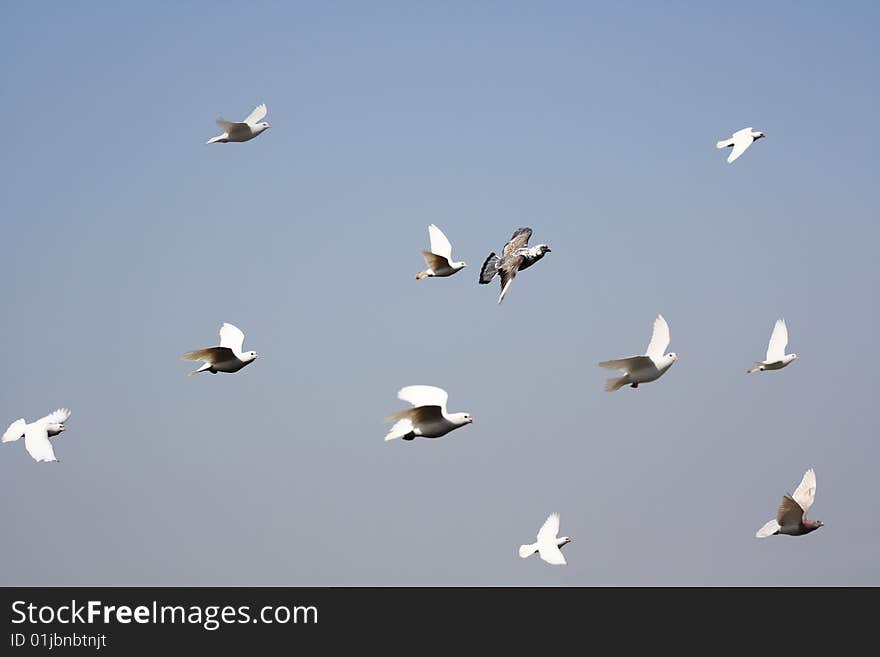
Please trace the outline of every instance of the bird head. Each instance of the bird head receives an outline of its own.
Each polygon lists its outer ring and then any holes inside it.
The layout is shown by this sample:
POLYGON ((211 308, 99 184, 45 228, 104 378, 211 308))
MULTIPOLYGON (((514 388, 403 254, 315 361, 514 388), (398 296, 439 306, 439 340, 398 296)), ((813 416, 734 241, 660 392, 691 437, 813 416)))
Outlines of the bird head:
POLYGON ((249 351, 244 354, 248 359, 252 361, 256 359, 258 355, 256 351, 249 351))
POLYGON ((470 414, 466 413, 457 413, 450 415, 450 419, 461 425, 470 424, 474 422, 474 418, 470 414))
POLYGON ((539 248, 542 255, 546 253, 552 252, 549 246, 550 245, 544 244, 543 243, 538 245, 538 249, 539 248))
POLYGON ((766 137, 764 136, 766 135, 762 132, 758 131, 759 132, 753 132, 752 136, 753 136, 754 141, 755 140, 766 137))
POLYGON ((798 358, 798 355, 795 353, 794 353, 789 356, 791 356, 791 360, 794 360, 798 358))
POLYGON ((678 358, 677 353, 675 352, 669 352, 666 356, 669 360, 673 362, 677 360, 678 358))
POLYGON ((560 548, 567 544, 572 542, 572 538, 567 536, 564 536, 559 539, 559 546, 560 548))
POLYGON ((456 264, 458 264, 459 268, 464 268, 468 266, 467 262, 463 261, 460 261, 456 264))
POLYGON ((47 434, 50 436, 54 436, 59 434, 66 430, 64 423, 51 423, 47 425, 47 434))

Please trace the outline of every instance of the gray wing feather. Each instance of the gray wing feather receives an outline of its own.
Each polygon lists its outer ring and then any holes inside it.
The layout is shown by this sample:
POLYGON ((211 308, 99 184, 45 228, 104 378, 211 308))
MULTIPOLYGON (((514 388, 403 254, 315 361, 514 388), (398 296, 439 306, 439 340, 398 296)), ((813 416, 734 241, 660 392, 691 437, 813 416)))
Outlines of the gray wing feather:
POLYGON ((526 246, 533 232, 531 228, 525 227, 517 229, 503 249, 502 258, 505 258, 517 250, 526 246))

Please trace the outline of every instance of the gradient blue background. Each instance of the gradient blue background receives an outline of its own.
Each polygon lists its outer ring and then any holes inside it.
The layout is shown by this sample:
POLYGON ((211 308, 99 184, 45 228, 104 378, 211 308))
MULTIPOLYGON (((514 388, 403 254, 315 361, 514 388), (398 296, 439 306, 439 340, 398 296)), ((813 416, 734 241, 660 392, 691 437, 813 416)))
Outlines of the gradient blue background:
POLYGON ((61 463, 36 464, 20 442, 0 447, 3 540, 0 585, 880 585, 876 482, 880 451, 876 426, 877 242, 878 7, 873 3, 378 3, 5 3, 0 35, 5 125, 0 150, 3 231, 1 424, 68 406, 74 412, 55 448, 61 463), (447 388, 450 410, 472 412, 477 422, 440 440, 384 443, 384 416, 403 407, 395 391, 415 382, 447 388), (657 312, 667 317, 679 362, 657 383, 607 395, 600 360, 643 353, 657 312), (478 265, 524 224, 553 252, 518 278, 501 307, 496 286, 477 286, 478 265), (221 322, 238 324, 261 359, 238 374, 188 378, 182 351, 215 344, 221 322), (806 538, 753 538, 809 466, 817 471, 818 491, 811 515, 827 525, 806 538), (471 267, 452 278, 414 281, 433 221, 471 267), (551 511, 561 512, 567 568, 516 555, 551 511), (266 101, 271 130, 250 143, 205 146, 219 116, 238 121, 266 101), (782 372, 746 376, 780 315, 787 319, 797 362, 782 372), (713 144, 746 125, 768 134, 731 166, 713 144))

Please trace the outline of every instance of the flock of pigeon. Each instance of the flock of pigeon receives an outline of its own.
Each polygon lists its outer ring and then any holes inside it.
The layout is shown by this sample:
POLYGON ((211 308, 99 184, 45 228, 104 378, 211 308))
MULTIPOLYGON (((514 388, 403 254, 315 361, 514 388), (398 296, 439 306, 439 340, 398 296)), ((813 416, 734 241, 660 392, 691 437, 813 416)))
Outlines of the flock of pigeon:
MULTIPOLYGON (((412 385, 398 390, 398 398, 412 406, 387 417, 385 422, 394 422, 383 440, 401 439, 409 442, 417 437, 438 438, 473 422, 473 417, 465 412, 447 412, 448 392, 436 386, 412 385)), ((659 379, 678 360, 675 352, 666 353, 671 338, 668 324, 661 314, 654 321, 651 339, 644 354, 600 362, 599 367, 622 372, 622 376, 607 379, 604 390, 612 392, 628 385, 633 388, 659 379)), ((498 275, 501 289, 497 304, 502 303, 517 273, 531 267, 552 250, 547 244, 528 245, 533 229, 525 227, 516 229, 499 256, 491 252, 482 265, 479 275, 479 284, 488 284, 498 275)), ((778 534, 796 536, 809 533, 822 526, 822 522, 805 518, 815 497, 816 481, 814 470, 809 469, 792 495, 784 495, 775 516, 755 534, 760 538, 778 534)), ((243 351, 244 333, 231 323, 225 323, 220 327, 220 345, 186 352, 181 358, 191 361, 202 361, 202 365, 190 373, 235 373, 256 360, 256 351, 243 351)), ((65 423, 71 414, 67 408, 61 408, 31 423, 19 418, 10 425, 2 437, 3 444, 24 438, 25 449, 36 462, 58 462, 50 439, 66 431, 65 423)), ((421 252, 427 267, 416 274, 415 279, 452 276, 466 267, 466 262, 453 260, 451 242, 435 224, 428 225, 430 250, 421 252)), ((555 565, 567 564, 560 548, 573 540, 567 536, 559 537, 560 516, 552 512, 539 530, 534 543, 520 546, 519 556, 526 558, 537 552, 545 562, 555 565)), ((260 104, 242 122, 216 121, 222 133, 208 140, 206 144, 250 141, 271 127, 265 120, 268 106, 260 104)), ((797 358, 797 354, 785 354, 788 332, 784 319, 778 319, 774 326, 764 360, 756 361, 748 373, 782 369, 797 358)), ((734 132, 730 138, 716 142, 717 149, 732 148, 726 162, 734 162, 756 141, 766 135, 749 127, 734 132)))

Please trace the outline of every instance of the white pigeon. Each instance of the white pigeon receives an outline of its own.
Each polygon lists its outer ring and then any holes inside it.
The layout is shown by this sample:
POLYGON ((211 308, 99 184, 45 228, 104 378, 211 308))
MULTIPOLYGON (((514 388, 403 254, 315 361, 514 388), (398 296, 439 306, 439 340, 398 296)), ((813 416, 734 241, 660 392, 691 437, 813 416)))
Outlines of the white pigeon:
POLYGON ((814 502, 816 487, 816 479, 814 471, 811 467, 804 475, 802 480, 792 496, 784 495, 777 512, 776 518, 767 522, 763 527, 756 532, 756 537, 761 538, 777 534, 795 536, 807 534, 823 526, 823 522, 819 520, 806 520, 806 514, 814 502))
POLYGON ((206 371, 215 374, 219 372, 233 373, 240 370, 255 360, 258 354, 254 351, 242 352, 242 347, 244 339, 244 334, 240 329, 230 323, 224 323, 220 329, 220 346, 196 350, 185 353, 181 359, 195 361, 201 360, 206 361, 201 367, 189 373, 191 375, 206 371))
POLYGON ((566 565, 566 561, 561 551, 561 547, 573 541, 569 536, 557 537, 560 525, 560 518, 558 513, 552 513, 546 520, 538 532, 536 543, 519 546, 519 556, 524 559, 537 552, 544 561, 553 565, 566 565))
POLYGON ((716 142, 716 148, 721 149, 731 147, 733 149, 727 158, 727 162, 731 163, 737 159, 758 139, 765 137, 765 133, 753 131, 752 127, 748 127, 737 131, 728 139, 716 142))
POLYGON ((429 438, 439 438, 460 427, 473 423, 473 418, 467 413, 447 413, 446 405, 448 396, 446 391, 438 387, 423 385, 411 385, 398 390, 398 398, 411 404, 414 408, 404 410, 386 417, 385 422, 395 422, 384 438, 385 442, 399 438, 409 441, 418 436, 429 438))
POLYGON ((747 370, 747 373, 752 373, 757 371, 774 370, 782 369, 798 357, 796 353, 789 354, 785 354, 785 349, 788 342, 788 332, 784 319, 780 319, 776 321, 767 349, 765 361, 756 361, 751 369, 747 370))
POLYGON ((263 121, 268 112, 265 103, 257 106, 243 122, 232 122, 224 120, 221 118, 216 120, 217 124, 223 132, 223 133, 208 140, 205 144, 235 142, 246 142, 258 136, 267 129, 271 127, 269 123, 263 121))
POLYGON ((19 419, 11 424, 2 437, 2 443, 17 441, 24 436, 26 451, 38 462, 58 462, 49 438, 54 437, 66 430, 64 423, 72 414, 67 408, 60 408, 46 416, 31 423, 26 423, 25 419, 19 419))
POLYGON ((645 355, 606 361, 598 363, 601 368, 624 370, 625 376, 606 379, 605 390, 609 392, 614 391, 628 384, 633 388, 638 388, 638 384, 654 381, 664 374, 678 358, 675 352, 664 353, 670 342, 670 334, 668 324, 662 315, 658 315, 654 322, 652 336, 645 355))
POLYGON ((431 247, 430 251, 420 251, 428 267, 415 275, 417 280, 427 277, 449 277, 468 265, 465 261, 452 261, 452 248, 451 244, 442 231, 435 224, 430 224, 428 228, 431 247))

